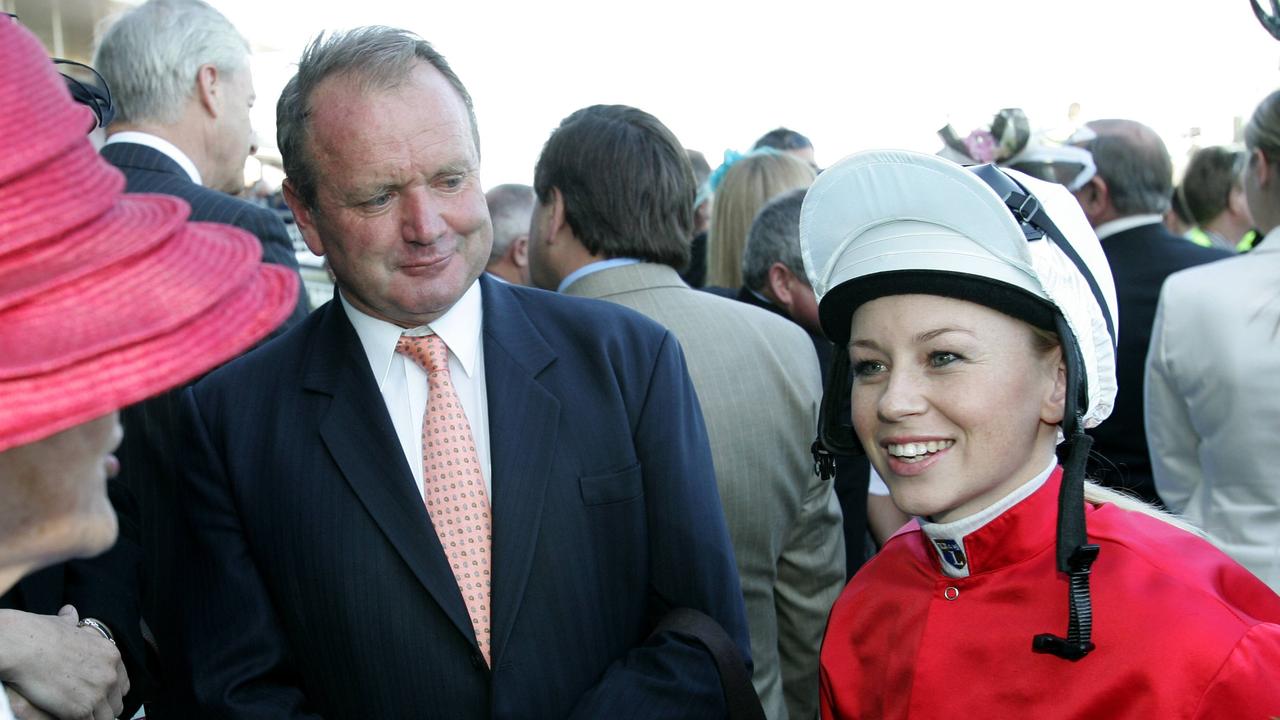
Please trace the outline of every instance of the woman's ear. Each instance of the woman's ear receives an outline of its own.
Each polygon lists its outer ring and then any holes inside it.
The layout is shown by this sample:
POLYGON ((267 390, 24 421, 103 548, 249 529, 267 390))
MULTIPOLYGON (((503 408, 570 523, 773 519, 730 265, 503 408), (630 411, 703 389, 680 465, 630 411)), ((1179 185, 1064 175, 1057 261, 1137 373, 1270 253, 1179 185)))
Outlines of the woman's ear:
POLYGON ((1061 348, 1060 347, 1049 354, 1046 363, 1050 363, 1053 382, 1046 395, 1041 410, 1043 422, 1053 425, 1061 424, 1065 415, 1065 399, 1067 391, 1066 368, 1061 348))

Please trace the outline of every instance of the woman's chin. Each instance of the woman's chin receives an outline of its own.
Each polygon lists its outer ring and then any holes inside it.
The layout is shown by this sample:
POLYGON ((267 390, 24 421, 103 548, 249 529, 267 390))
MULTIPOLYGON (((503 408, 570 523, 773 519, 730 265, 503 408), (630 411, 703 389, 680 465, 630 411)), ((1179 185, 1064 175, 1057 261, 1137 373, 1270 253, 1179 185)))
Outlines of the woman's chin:
POLYGON ((111 548, 115 543, 118 537, 119 529, 118 519, 114 510, 108 503, 107 511, 96 512, 91 518, 87 518, 85 524, 85 531, 81 540, 75 551, 74 557, 89 557, 97 555, 111 548))
POLYGON ((119 531, 118 519, 114 510, 104 497, 102 506, 96 507, 90 512, 79 514, 68 518, 62 523, 60 531, 47 536, 45 545, 47 550, 39 559, 41 566, 46 566, 67 560, 89 558, 100 554, 111 548, 116 542, 119 531))

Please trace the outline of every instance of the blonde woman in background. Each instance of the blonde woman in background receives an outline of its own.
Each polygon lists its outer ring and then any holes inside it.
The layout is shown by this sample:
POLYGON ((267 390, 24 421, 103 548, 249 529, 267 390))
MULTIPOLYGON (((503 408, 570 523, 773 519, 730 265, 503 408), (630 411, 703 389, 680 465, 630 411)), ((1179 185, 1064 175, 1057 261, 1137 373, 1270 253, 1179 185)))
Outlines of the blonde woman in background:
POLYGON ((757 211, 772 198, 790 190, 809 187, 817 175, 810 165, 794 156, 772 150, 761 150, 742 156, 727 158, 725 164, 710 178, 714 194, 714 211, 711 223, 707 254, 707 286, 730 289, 730 297, 742 284, 742 258, 748 232, 757 211))

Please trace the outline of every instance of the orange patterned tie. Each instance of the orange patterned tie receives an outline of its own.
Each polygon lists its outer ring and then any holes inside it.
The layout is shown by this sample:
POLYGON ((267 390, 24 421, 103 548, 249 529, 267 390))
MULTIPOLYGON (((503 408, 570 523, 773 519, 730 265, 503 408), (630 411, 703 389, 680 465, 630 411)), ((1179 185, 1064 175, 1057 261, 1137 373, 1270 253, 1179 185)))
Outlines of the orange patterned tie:
POLYGON ((490 507, 475 445, 469 424, 451 380, 448 364, 448 348, 437 334, 422 336, 400 336, 396 350, 414 361, 428 373, 429 393, 422 434, 424 496, 427 509, 466 604, 480 649, 487 664, 490 660, 491 530, 490 507))

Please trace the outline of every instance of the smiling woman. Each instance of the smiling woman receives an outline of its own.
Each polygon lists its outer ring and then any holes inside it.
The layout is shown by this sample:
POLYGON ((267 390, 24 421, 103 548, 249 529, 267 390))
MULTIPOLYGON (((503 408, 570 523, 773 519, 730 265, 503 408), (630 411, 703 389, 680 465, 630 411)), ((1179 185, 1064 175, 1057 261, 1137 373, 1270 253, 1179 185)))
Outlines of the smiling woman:
POLYGON ((1067 189, 989 165, 965 169, 939 158, 901 151, 853 155, 824 172, 809 191, 801 216, 801 244, 826 334, 849 348, 845 368, 832 369, 828 394, 851 393, 854 435, 826 427, 822 437, 841 449, 865 451, 901 509, 920 518, 894 536, 855 577, 833 609, 822 649, 821 698, 824 718, 941 716, 961 707, 1007 718, 1034 712, 1038 718, 1113 717, 1260 717, 1280 706, 1280 597, 1209 544, 1151 508, 1085 483, 1082 466, 1090 443, 1082 431, 1106 419, 1115 395, 1114 284, 1097 240, 1067 189), (1066 462, 1059 468, 1054 448, 1062 438, 1066 462), (1069 610, 1067 633, 1061 632, 1063 608, 1069 610))
POLYGON ((976 303, 930 295, 889 295, 867 302, 854 313, 850 346, 855 375, 853 398, 854 425, 869 445, 873 461, 889 484, 896 504, 905 512, 941 523, 971 515, 1003 497, 1050 464, 1063 411, 1065 380, 1060 350, 1035 352, 1031 325, 976 303), (939 472, 949 476, 945 484, 933 480, 939 472))

